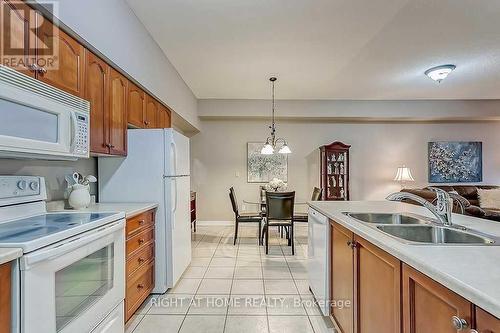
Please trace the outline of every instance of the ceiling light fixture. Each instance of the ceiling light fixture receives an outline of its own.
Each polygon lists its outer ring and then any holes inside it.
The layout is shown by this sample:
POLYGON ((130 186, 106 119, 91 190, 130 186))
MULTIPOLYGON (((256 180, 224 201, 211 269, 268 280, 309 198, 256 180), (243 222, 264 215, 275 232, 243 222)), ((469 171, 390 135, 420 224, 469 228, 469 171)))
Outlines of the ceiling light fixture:
POLYGON ((433 80, 439 83, 443 80, 454 70, 455 70, 456 66, 451 64, 447 64, 449 65, 443 65, 431 68, 425 71, 425 75, 426 75, 433 80))
POLYGON ((281 144, 280 148, 277 153, 284 154, 290 154, 291 152, 290 148, 288 147, 287 142, 284 138, 276 138, 275 113, 275 83, 278 79, 276 77, 272 77, 269 79, 272 85, 272 123, 269 127, 271 130, 271 136, 267 138, 265 144, 261 150, 261 154, 268 155, 273 155, 278 145, 281 144))

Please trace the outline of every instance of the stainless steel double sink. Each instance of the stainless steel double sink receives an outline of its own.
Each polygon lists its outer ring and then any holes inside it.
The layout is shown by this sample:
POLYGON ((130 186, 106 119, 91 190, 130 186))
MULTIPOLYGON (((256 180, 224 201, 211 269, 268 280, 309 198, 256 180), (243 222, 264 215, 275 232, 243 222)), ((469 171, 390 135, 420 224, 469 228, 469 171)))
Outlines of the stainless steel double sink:
POLYGON ((496 246, 500 245, 500 238, 473 230, 471 230, 459 225, 446 226, 439 224, 437 220, 413 214, 405 213, 344 213, 345 215, 367 224, 405 243, 414 244, 456 245, 483 245, 496 246))

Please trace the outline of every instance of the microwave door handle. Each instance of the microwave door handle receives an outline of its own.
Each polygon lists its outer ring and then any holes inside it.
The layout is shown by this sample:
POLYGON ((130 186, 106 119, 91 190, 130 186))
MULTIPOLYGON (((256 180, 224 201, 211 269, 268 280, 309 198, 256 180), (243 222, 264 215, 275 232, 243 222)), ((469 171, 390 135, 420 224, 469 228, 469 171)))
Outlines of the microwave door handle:
POLYGON ((81 248, 85 245, 95 241, 107 238, 111 241, 115 238, 111 235, 115 232, 123 228, 123 220, 121 220, 104 227, 102 227, 93 232, 89 235, 76 238, 55 247, 49 248, 45 250, 39 251, 37 253, 26 255, 21 258, 21 266, 25 269, 29 269, 30 266, 39 262, 56 258, 62 256, 79 248, 81 248))

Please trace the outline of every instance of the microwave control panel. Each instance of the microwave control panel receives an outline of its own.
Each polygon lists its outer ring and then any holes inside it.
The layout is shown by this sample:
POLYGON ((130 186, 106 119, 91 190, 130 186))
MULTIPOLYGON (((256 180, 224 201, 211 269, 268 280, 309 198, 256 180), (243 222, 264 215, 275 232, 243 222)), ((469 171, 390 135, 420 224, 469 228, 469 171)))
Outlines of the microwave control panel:
POLYGON ((88 134, 89 128, 89 115, 82 113, 76 113, 76 123, 77 129, 76 127, 75 150, 76 154, 84 156, 88 156, 89 150, 89 132, 88 134))

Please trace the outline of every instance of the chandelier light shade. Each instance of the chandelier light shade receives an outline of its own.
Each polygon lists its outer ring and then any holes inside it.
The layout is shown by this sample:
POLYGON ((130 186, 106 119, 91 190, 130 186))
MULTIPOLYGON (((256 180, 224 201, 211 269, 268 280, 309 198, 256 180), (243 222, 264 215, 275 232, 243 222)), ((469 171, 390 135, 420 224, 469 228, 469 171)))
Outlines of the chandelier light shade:
POLYGON ((276 77, 272 77, 269 79, 272 85, 272 122, 269 128, 271 131, 270 136, 266 140, 264 145, 261 150, 261 154, 268 155, 273 155, 276 151, 281 154, 289 154, 292 152, 288 145, 286 140, 283 138, 276 138, 275 110, 275 83, 278 79, 276 77))
POLYGON ((411 182, 415 181, 415 180, 412 175, 411 171, 412 170, 404 165, 400 167, 398 167, 396 175, 394 179, 394 181, 396 181, 400 182, 402 188, 403 188, 406 182, 411 182))

